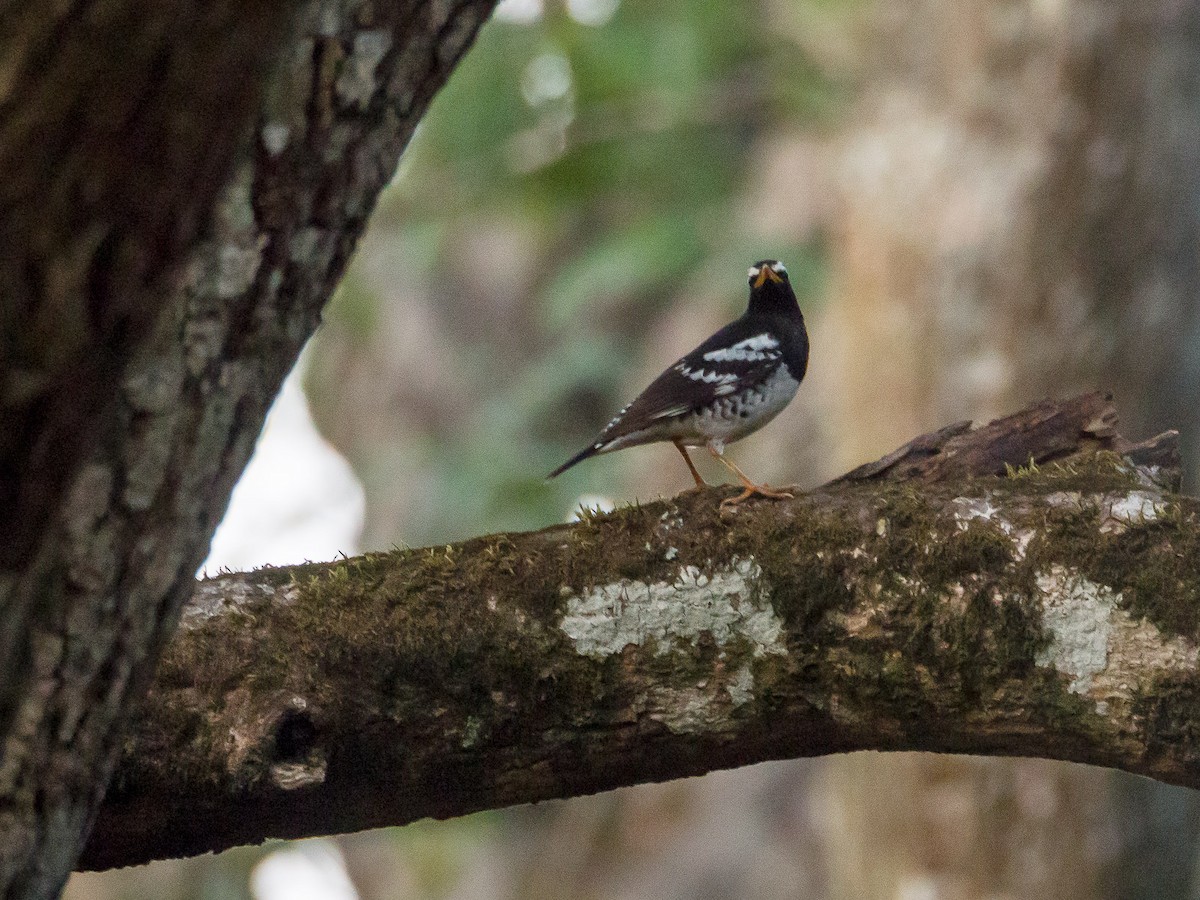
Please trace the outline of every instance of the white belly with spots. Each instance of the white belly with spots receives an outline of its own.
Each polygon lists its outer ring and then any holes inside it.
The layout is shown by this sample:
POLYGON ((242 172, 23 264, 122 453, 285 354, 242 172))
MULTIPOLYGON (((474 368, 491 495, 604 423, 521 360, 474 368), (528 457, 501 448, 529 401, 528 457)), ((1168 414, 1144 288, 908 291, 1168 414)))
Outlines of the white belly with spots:
POLYGON ((778 415, 791 402, 800 384, 790 374, 785 366, 780 366, 773 376, 757 389, 723 398, 714 405, 688 418, 686 429, 692 433, 685 440, 690 447, 712 442, 720 450, 723 445, 736 441, 759 429, 778 415))

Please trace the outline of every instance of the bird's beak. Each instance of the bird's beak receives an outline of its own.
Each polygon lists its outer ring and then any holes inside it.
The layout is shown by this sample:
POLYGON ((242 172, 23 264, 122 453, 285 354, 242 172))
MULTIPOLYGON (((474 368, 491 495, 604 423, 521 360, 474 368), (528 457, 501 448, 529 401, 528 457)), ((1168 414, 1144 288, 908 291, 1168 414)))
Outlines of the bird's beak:
POLYGON ((754 288, 761 288, 767 280, 777 283, 781 283, 782 279, 780 275, 767 265, 763 265, 760 270, 754 282, 754 288))

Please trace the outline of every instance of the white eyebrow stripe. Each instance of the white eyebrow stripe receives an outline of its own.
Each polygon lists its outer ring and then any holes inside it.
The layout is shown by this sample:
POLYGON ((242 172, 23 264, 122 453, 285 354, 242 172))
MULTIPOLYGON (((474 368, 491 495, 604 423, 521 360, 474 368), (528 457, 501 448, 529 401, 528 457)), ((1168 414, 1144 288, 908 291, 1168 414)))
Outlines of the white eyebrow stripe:
POLYGON ((786 273, 786 269, 784 265, 780 262, 775 262, 771 267, 775 272, 780 273, 786 273))
POLYGON ((748 271, 748 277, 752 279, 758 276, 760 268, 751 266, 748 271))

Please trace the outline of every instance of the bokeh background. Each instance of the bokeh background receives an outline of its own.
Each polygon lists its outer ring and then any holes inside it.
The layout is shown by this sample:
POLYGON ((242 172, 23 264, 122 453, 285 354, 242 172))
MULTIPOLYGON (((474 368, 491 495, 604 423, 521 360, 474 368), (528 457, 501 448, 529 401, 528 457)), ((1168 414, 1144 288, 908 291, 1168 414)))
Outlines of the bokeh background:
MULTIPOLYGON (((732 452, 755 478, 811 486, 953 419, 987 420, 1038 398, 1097 387, 1114 390, 1128 436, 1181 428, 1194 491, 1200 386, 1200 3, 1181 0, 505 0, 420 127, 321 328, 278 401, 213 547, 208 569, 315 560, 371 549, 441 543, 495 530, 546 526, 579 507, 671 494, 692 484, 671 446, 645 447, 597 459, 548 484, 542 476, 580 446, 663 367, 744 309, 746 265, 765 256, 786 261, 812 333, 812 368, 796 402, 774 423, 732 452)), ((559 803, 73 878, 67 897, 289 900, 403 898, 812 898, 816 900, 988 900, 1199 897, 1200 804, 1192 793, 1098 770, 1037 761, 865 754, 767 765, 559 803)))

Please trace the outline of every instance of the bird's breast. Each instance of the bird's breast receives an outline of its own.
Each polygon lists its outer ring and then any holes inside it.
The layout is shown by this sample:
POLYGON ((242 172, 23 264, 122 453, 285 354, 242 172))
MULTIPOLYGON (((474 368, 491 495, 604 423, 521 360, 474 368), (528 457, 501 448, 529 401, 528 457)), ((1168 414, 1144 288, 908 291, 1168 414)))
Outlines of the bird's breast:
POLYGON ((693 414, 691 425, 698 436, 706 440, 718 440, 729 444, 759 429, 778 415, 796 395, 799 383, 784 365, 780 365, 769 377, 756 385, 721 398, 693 414))

